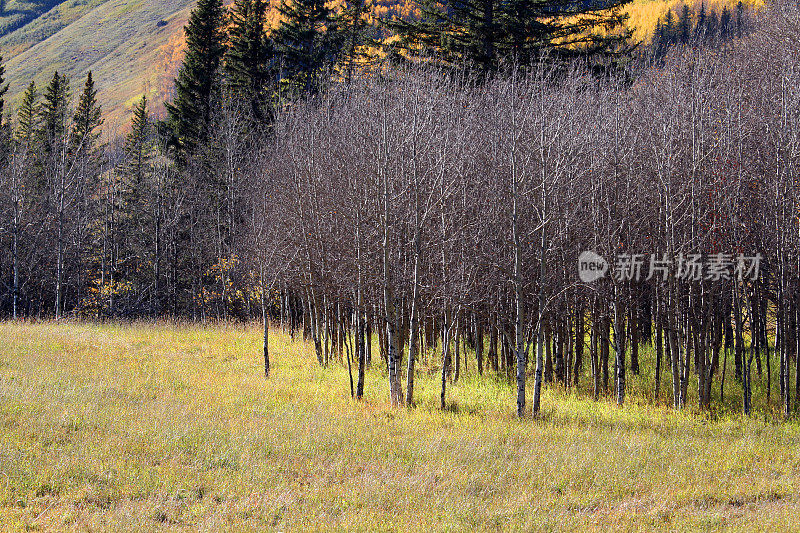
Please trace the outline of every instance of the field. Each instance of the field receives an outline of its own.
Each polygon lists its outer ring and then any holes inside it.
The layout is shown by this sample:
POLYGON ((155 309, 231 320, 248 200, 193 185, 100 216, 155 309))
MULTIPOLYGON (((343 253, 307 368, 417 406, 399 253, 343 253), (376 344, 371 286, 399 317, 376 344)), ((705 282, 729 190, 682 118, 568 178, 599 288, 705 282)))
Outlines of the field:
POLYGON ((606 401, 596 403, 566 392, 545 392, 542 419, 514 420, 512 388, 501 380, 469 374, 449 389, 453 407, 444 413, 435 408, 437 391, 434 368, 420 376, 418 408, 394 410, 388 406, 386 380, 377 363, 368 375, 365 402, 351 401, 345 366, 319 367, 310 347, 276 330, 272 334, 274 370, 267 382, 262 376, 258 328, 233 326, 44 324, 4 323, 0 325, 0 525, 1 531, 280 530, 609 530, 800 530, 800 427, 726 415, 714 420, 635 402, 621 409, 606 401))

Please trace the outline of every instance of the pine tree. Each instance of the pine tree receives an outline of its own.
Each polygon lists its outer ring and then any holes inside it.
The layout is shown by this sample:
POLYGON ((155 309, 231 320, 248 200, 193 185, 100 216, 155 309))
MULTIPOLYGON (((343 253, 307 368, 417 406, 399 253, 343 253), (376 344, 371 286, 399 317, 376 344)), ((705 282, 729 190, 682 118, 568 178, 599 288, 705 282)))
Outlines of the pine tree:
POLYGON ((435 0, 417 0, 422 16, 417 20, 396 19, 383 21, 386 25, 392 29, 399 39, 397 48, 389 48, 387 51, 389 55, 398 58, 402 57, 397 50, 421 56, 436 56, 443 60, 451 60, 447 56, 450 48, 447 44, 447 40, 443 38, 449 26, 449 20, 444 15, 441 4, 435 0))
POLYGON ((102 278, 102 253, 104 242, 101 236, 93 229, 101 211, 101 203, 98 193, 101 189, 101 170, 103 151, 98 142, 101 136, 99 129, 103 122, 101 109, 97 101, 97 93, 91 71, 89 72, 72 119, 72 130, 69 140, 70 172, 73 176, 69 185, 73 195, 71 216, 72 230, 71 240, 73 246, 77 245, 80 252, 77 258, 78 271, 92 277, 102 278))
POLYGON ((342 39, 342 48, 340 56, 340 62, 343 68, 345 80, 349 82, 352 78, 355 66, 361 61, 369 58, 368 52, 364 51, 364 47, 374 42, 371 35, 370 26, 367 17, 370 11, 370 6, 366 0, 351 0, 345 4, 340 14, 338 23, 342 39))
POLYGON ((419 20, 386 21, 400 37, 400 48, 409 53, 424 56, 433 56, 445 63, 458 63, 465 58, 483 71, 494 70, 498 65, 498 54, 507 56, 508 46, 521 48, 526 34, 533 4, 531 0, 516 0, 509 2, 501 2, 497 0, 469 0, 451 1, 444 4, 438 0, 421 0, 420 5, 422 16, 419 20))
POLYGON ((529 23, 533 2, 529 0, 516 0, 505 4, 505 10, 502 4, 496 4, 495 0, 474 0, 455 3, 451 8, 459 19, 465 21, 468 32, 451 34, 448 42, 455 57, 464 56, 469 57, 484 71, 491 70, 496 63, 498 48, 503 49, 500 39, 503 28, 507 31, 513 46, 520 50, 524 48, 525 35, 530 31, 529 23))
POLYGON ((721 12, 719 26, 720 36, 722 39, 726 39, 730 37, 731 31, 731 24, 732 20, 731 13, 726 5, 721 12))
POLYGON ((668 46, 675 43, 676 35, 676 28, 674 16, 670 8, 665 16, 663 27, 664 42, 668 46))
POLYGON ((513 61, 521 65, 531 64, 547 53, 557 56, 587 55, 613 57, 626 54, 631 33, 625 26, 628 15, 621 10, 630 0, 611 0, 604 2, 566 2, 560 0, 423 0, 421 4, 423 17, 416 21, 389 22, 400 36, 400 47, 410 56, 434 53, 437 59, 446 64, 459 64, 466 61, 484 71, 496 69, 503 61, 513 61))
POLYGON ((96 193, 99 187, 103 152, 98 142, 101 136, 99 129, 103 122, 101 109, 97 101, 97 93, 91 72, 89 72, 75 111, 73 116, 69 150, 72 160, 73 169, 76 173, 76 185, 79 191, 79 196, 77 204, 80 218, 78 233, 82 241, 88 239, 88 232, 93 216, 93 211, 97 206, 96 193))
POLYGON ((131 279, 141 278, 144 271, 139 272, 139 266, 151 259, 156 262, 150 245, 153 240, 158 238, 156 221, 152 211, 160 207, 157 201, 150 201, 159 194, 157 183, 153 182, 152 166, 155 149, 153 141, 153 126, 148 112, 146 95, 134 107, 131 123, 131 130, 124 140, 124 160, 116 172, 120 179, 114 185, 119 188, 119 197, 113 200, 113 209, 118 212, 114 239, 122 244, 117 247, 118 253, 124 249, 125 253, 114 258, 115 265, 124 277, 131 279))
POLYGON ((199 143, 205 140, 212 115, 212 102, 219 80, 220 65, 224 54, 224 13, 222 0, 199 0, 197 7, 191 14, 185 30, 187 46, 185 57, 177 78, 175 82, 176 94, 174 102, 166 106, 168 111, 175 142, 183 154, 191 153, 199 143))
POLYGON ((67 151, 68 111, 70 95, 69 80, 56 71, 51 81, 46 88, 40 110, 40 128, 37 135, 37 158, 35 165, 39 179, 36 187, 47 187, 48 201, 55 223, 56 244, 55 279, 55 318, 59 319, 63 310, 63 303, 65 280, 65 249, 74 220, 71 210, 75 199, 73 179, 74 175, 68 170, 71 166, 65 156, 67 151))
POLYGON ((126 136, 124 150, 127 160, 126 173, 134 177, 137 182, 143 182, 144 170, 151 151, 151 124, 147 107, 147 99, 144 95, 135 107, 134 107, 130 133, 126 136))
POLYGON ((741 0, 736 4, 736 36, 740 38, 744 30, 744 6, 741 0))
MULTIPOLYGON (((549 28, 539 20, 542 3, 538 0, 512 0, 506 3, 500 3, 498 6, 501 13, 500 35, 506 35, 497 45, 504 57, 522 65, 530 65, 542 51, 547 38, 546 34, 550 31, 555 31, 555 28, 549 28)), ((554 9, 558 9, 554 4, 554 9)))
POLYGON ((260 119, 263 118, 262 108, 274 69, 272 65, 274 54, 272 43, 267 37, 264 27, 265 23, 266 5, 264 0, 236 0, 230 14, 230 28, 228 32, 228 45, 224 67, 227 84, 234 95, 248 100, 254 116, 260 119))
POLYGON ((127 206, 130 213, 141 211, 140 204, 148 186, 148 181, 154 149, 152 131, 152 125, 147 106, 147 99, 144 95, 133 110, 133 115, 131 121, 131 130, 126 137, 123 150, 125 157, 123 162, 118 170, 122 183, 122 203, 127 206))
POLYGON ((96 143, 100 136, 96 130, 103 124, 101 109, 97 102, 97 90, 95 89, 91 71, 90 71, 87 76, 83 91, 73 118, 73 134, 71 139, 73 146, 73 153, 92 154, 96 148, 96 143))
POLYGON ((719 29, 719 22, 718 17, 716 11, 712 9, 709 13, 707 17, 706 28, 707 26, 706 33, 708 39, 716 39, 719 29))
POLYGON ((40 129, 39 134, 44 153, 53 153, 66 140, 68 106, 70 94, 69 81, 67 77, 56 72, 44 92, 42 105, 40 107, 40 129))
POLYGON ((707 29, 706 7, 704 2, 703 2, 697 17, 695 28, 695 36, 698 38, 705 38, 707 29))
POLYGON ((664 27, 662 23, 661 19, 658 19, 654 31, 652 42, 652 48, 655 58, 658 59, 662 58, 666 51, 666 44, 665 40, 664 27))
POLYGON ((319 89, 325 69, 333 67, 337 61, 341 47, 341 36, 334 16, 323 0, 284 0, 278 9, 282 17, 281 23, 274 33, 275 48, 280 60, 281 78, 302 92, 313 93, 319 89))
POLYGON ((691 12, 688 5, 684 4, 681 9, 681 12, 679 16, 678 29, 678 35, 680 42, 684 44, 688 43, 691 32, 692 23, 691 22, 691 12))
POLYGON ((32 81, 23 94, 19 110, 17 116, 17 121, 18 125, 16 133, 16 139, 18 143, 25 145, 32 149, 34 138, 39 127, 39 95, 35 82, 32 81))
POLYGON ((25 173, 31 181, 30 186, 31 190, 40 195, 44 189, 43 165, 44 161, 42 148, 43 134, 41 106, 39 101, 40 96, 33 80, 23 94, 17 116, 17 128, 15 134, 15 140, 26 160, 26 166, 25 173))

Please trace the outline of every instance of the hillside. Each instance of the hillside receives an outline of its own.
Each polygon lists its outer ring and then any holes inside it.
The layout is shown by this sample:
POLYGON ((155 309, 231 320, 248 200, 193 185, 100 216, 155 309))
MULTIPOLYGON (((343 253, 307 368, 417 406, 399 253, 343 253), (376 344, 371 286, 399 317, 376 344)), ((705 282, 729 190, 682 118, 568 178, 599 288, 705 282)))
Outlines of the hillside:
MULTIPOLYGON (((106 118, 106 131, 128 124, 128 111, 134 101, 146 92, 151 101, 159 103, 169 96, 174 76, 180 61, 183 43, 183 27, 195 0, 0 0, 0 46, 11 86, 9 96, 11 108, 15 108, 19 96, 32 78, 40 86, 46 84, 55 69, 65 72, 73 81, 73 93, 78 91, 81 80, 89 69, 93 71, 106 118)), ((683 0, 634 0, 628 8, 637 39, 647 40, 658 19, 670 8, 677 9, 683 0)), ((407 15, 411 10, 411 0, 378 0, 374 9, 376 16, 407 15)), ((736 0, 720 0, 706 4, 721 9, 724 4, 735 5, 736 0)), ((759 3, 760 0, 747 0, 747 4, 759 3)))
MULTIPOLYGON (((48 82, 54 69, 64 72, 73 80, 73 93, 78 92, 80 83, 87 71, 92 70, 98 87, 100 101, 107 114, 106 122, 110 128, 127 121, 127 111, 131 102, 147 91, 153 101, 161 101, 168 94, 183 42, 182 30, 192 6, 193 0, 73 0, 55 5, 48 11, 0 37, 0 48, 3 52, 10 85, 10 100, 13 108, 18 96, 32 78, 40 86, 48 82)), ((23 16, 11 14, 16 3, 8 2, 0 20, 0 28, 13 29, 13 21, 23 16)), ((44 6, 49 2, 38 2, 44 6)))

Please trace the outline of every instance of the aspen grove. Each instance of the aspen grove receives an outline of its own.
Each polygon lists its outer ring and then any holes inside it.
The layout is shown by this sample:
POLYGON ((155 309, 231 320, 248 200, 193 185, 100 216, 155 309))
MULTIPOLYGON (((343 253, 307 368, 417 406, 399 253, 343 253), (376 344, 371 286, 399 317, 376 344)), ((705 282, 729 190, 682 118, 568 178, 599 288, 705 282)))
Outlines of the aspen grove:
POLYGON ((762 390, 789 418, 800 406, 800 63, 800 10, 770 7, 753 17, 748 33, 721 42, 692 42, 609 69, 590 68, 588 62, 545 53, 528 65, 503 64, 493 72, 430 62, 389 63, 315 84, 315 89, 257 105, 258 90, 243 98, 210 88, 205 130, 188 128, 192 152, 181 152, 183 140, 166 137, 141 101, 128 137, 88 151, 87 132, 60 124, 46 139, 59 140, 41 158, 24 135, 23 114, 5 163, 0 190, 0 304, 6 316, 172 317, 264 320, 264 374, 270 373, 269 333, 272 322, 312 341, 320 365, 346 364, 353 398, 371 394, 365 367, 385 366, 392 405, 414 406, 414 382, 420 360, 440 371, 441 408, 448 408, 448 386, 466 373, 497 373, 517 387, 516 415, 540 414, 542 387, 560 386, 625 403, 627 378, 653 363, 653 398, 668 397, 676 409, 711 410, 726 386, 740 391, 742 412, 751 414, 754 376, 767 383, 762 390), (578 257, 588 250, 612 263, 606 275, 588 283, 579 277, 578 257), (723 270, 690 277, 680 274, 687 258, 698 255, 727 261, 723 270), (624 257, 645 257, 641 276, 619 275, 614 264, 624 257), (651 256, 671 266, 660 276, 647 275, 651 256), (742 256, 759 259, 758 268, 740 276, 742 256), (732 367, 735 382, 724 382, 732 367))

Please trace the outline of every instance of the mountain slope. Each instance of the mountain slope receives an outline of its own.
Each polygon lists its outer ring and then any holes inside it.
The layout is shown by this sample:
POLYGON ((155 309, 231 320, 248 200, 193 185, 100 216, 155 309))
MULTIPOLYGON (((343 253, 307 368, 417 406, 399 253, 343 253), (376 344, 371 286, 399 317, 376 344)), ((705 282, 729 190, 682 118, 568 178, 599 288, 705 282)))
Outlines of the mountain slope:
POLYGON ((11 85, 10 100, 13 109, 20 94, 32 79, 41 87, 48 82, 54 70, 66 73, 71 79, 73 93, 78 92, 88 70, 93 71, 101 104, 106 112, 107 129, 127 123, 130 105, 143 94, 147 93, 151 100, 160 102, 168 95, 183 45, 183 28, 194 0, 85 0, 74 0, 57 5, 50 11, 0 38, 0 44, 6 63, 6 68, 11 85))
POLYGON ((4 50, 9 50, 15 55, 54 34, 82 16, 92 9, 107 0, 73 0, 69 2, 62 0, 0 0, 0 41, 4 50))

